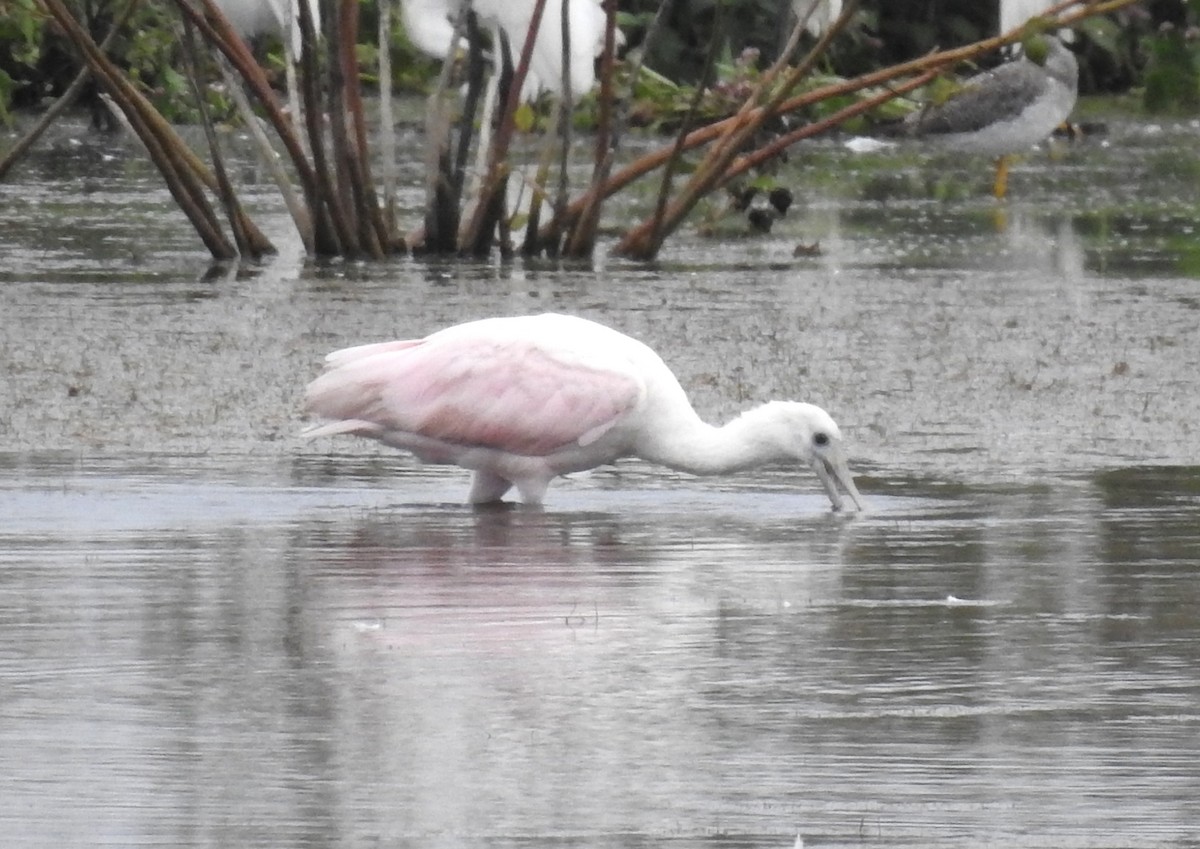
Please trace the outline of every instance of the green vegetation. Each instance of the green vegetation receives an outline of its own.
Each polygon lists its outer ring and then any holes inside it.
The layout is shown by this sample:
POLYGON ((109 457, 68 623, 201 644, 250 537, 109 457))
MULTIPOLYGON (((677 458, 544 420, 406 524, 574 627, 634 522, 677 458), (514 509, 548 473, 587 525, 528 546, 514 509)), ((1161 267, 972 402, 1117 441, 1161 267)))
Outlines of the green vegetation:
MULTIPOLYGON (((688 111, 714 32, 720 38, 714 83, 699 104, 698 118, 717 118, 739 105, 757 77, 782 46, 780 33, 787 31, 779 0, 675 0, 659 34, 646 49, 646 71, 638 79, 631 121, 670 132, 688 111)), ((1139 91, 1144 108, 1151 113, 1192 114, 1200 110, 1200 0, 1168 4, 1143 4, 1080 24, 1076 45, 1082 65, 1082 94, 1139 91)), ((834 43, 820 68, 822 74, 848 76, 992 34, 996 28, 995 3, 965 4, 945 0, 866 0, 851 28, 834 43)), ((40 108, 66 88, 79 63, 36 0, 0 0, 0 120, 7 120, 13 109, 40 108)), ((170 121, 191 122, 197 118, 183 73, 178 17, 170 3, 140 2, 111 45, 110 54, 170 121)), ((427 91, 440 66, 410 45, 395 15, 391 62, 394 91, 427 91)), ((363 0, 358 54, 363 82, 377 83, 376 0, 363 0)), ((630 50, 640 50, 659 0, 621 0, 621 24, 630 50)), ((98 41, 126 7, 121 0, 72 1, 98 41)), ((269 39, 255 45, 260 61, 274 77, 283 76, 280 44, 269 39)), ((208 105, 219 118, 233 113, 213 73, 208 105)), ((832 100, 823 104, 817 118, 846 105, 832 100)))
MULTIPOLYGON (((72 57, 77 47, 155 163, 215 259, 263 256, 274 249, 237 200, 208 117, 223 122, 242 115, 252 129, 268 124, 280 145, 259 134, 257 141, 308 251, 313 255, 382 257, 401 251, 485 255, 498 245, 503 256, 517 249, 511 233, 523 228, 522 253, 585 256, 594 248, 602 201, 645 177, 654 197, 651 213, 625 231, 615 253, 648 260, 693 211, 699 211, 701 232, 719 233, 743 217, 763 233, 784 216, 793 196, 776 178, 784 153, 799 142, 837 126, 857 133, 863 124, 912 108, 899 97, 936 101, 954 88, 956 75, 1000 60, 998 43, 1019 37, 993 38, 997 23, 978 9, 951 13, 949 2, 873 1, 845 13, 818 44, 784 17, 778 0, 676 0, 661 27, 652 23, 659 0, 625 0, 620 20, 626 49, 605 91, 618 94, 627 109, 590 94, 573 112, 576 125, 594 129, 598 154, 593 182, 569 189, 567 154, 544 149, 529 210, 507 207, 508 153, 515 132, 558 135, 545 110, 504 98, 477 181, 467 184, 470 147, 484 144, 476 123, 482 84, 478 74, 465 97, 466 59, 445 69, 418 54, 394 19, 386 63, 380 61, 375 0, 361 2, 356 37, 330 16, 324 40, 308 42, 299 71, 285 67, 278 38, 258 39, 249 48, 227 25, 188 4, 131 0, 0 0, 9 52, 0 54, 3 112, 70 102, 62 93, 78 72, 72 57), (430 91, 436 75, 445 73, 427 112, 426 161, 437 164, 421 227, 401 226, 394 216, 395 171, 386 133, 379 135, 385 171, 372 175, 367 115, 360 90, 382 85, 381 71, 391 89, 430 91), (605 161, 606 140, 628 122, 668 137, 619 167, 605 161), (205 124, 212 169, 178 136, 180 123, 205 124), (236 69, 252 101, 218 72, 218 52, 236 69), (271 89, 283 90, 285 72, 301 76, 286 111, 271 89), (777 63, 782 31, 801 41, 799 51, 787 48, 792 64, 777 63), (344 113, 345 122, 290 119, 344 113), (198 51, 181 18, 205 41, 198 51), (281 147, 292 168, 277 166, 281 147)), ((1144 72, 1145 82, 1136 95, 1146 108, 1177 113, 1200 109, 1200 90, 1190 8, 1165 26, 1127 0, 1103 4, 1107 17, 1078 26, 1075 46, 1085 67, 1082 88, 1129 90, 1144 72)), ((860 196, 879 199, 926 197, 948 200, 971 196, 973 178, 908 170, 887 176, 858 174, 860 196)), ((386 97, 379 102, 381 126, 393 125, 386 97)), ((1060 17, 1067 26, 1096 6, 1060 17)))

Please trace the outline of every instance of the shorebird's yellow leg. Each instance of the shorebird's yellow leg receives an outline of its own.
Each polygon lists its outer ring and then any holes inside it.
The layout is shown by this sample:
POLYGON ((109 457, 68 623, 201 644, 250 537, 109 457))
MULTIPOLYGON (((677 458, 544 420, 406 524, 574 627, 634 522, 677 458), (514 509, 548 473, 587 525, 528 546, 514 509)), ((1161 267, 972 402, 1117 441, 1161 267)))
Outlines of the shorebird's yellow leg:
POLYGON ((1011 159, 1009 155, 1000 155, 996 161, 996 172, 993 190, 994 197, 1001 200, 1006 197, 1008 176, 1011 159))

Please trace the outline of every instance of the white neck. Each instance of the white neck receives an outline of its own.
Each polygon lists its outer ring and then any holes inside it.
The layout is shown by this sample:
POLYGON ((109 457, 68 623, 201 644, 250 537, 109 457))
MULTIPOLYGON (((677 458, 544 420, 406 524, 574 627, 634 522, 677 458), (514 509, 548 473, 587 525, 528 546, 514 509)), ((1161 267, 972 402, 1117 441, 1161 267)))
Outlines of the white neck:
POLYGON ((747 411, 723 426, 715 426, 705 423, 689 408, 690 416, 683 417, 641 444, 637 453, 644 459, 696 475, 717 475, 743 470, 781 459, 794 458, 794 454, 785 451, 780 431, 779 403, 773 402, 747 411))

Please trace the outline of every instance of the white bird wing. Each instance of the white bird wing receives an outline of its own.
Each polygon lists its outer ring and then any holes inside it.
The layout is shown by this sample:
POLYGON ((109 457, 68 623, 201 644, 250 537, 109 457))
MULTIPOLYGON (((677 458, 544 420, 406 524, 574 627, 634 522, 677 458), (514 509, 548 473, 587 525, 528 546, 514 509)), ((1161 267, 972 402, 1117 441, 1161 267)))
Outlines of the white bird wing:
POLYGON ((362 346, 329 355, 330 369, 311 383, 306 394, 308 410, 334 422, 313 433, 353 432, 386 440, 389 434, 409 433, 455 445, 486 447, 529 456, 544 456, 572 444, 586 445, 600 438, 641 402, 646 388, 631 366, 582 356, 568 346, 542 344, 517 338, 486 336, 450 337, 362 346))
MULTIPOLYGON (((595 81, 594 61, 602 49, 606 23, 605 14, 598 0, 569 0, 567 9, 570 45, 567 70, 573 97, 577 99, 591 89, 595 81)), ((541 87, 561 95, 563 86, 562 39, 563 6, 560 0, 552 0, 545 4, 531 57, 527 87, 529 96, 534 96, 541 87)), ((500 27, 508 38, 515 62, 520 55, 532 22, 533 4, 514 2, 510 0, 475 0, 472 7, 485 20, 500 27)))

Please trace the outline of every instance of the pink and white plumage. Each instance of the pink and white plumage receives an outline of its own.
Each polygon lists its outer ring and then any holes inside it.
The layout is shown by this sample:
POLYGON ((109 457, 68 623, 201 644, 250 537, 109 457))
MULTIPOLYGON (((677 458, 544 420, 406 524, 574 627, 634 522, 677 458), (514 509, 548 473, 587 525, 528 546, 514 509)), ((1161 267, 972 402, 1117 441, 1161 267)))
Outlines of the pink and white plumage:
POLYGON ((306 387, 307 411, 329 421, 305 431, 308 437, 347 433, 368 437, 410 451, 426 462, 453 464, 475 471, 469 499, 474 503, 497 501, 514 485, 525 502, 539 503, 553 478, 632 456, 694 474, 724 474, 779 460, 800 460, 813 466, 835 509, 841 509, 840 485, 861 511, 862 503, 844 458, 840 431, 830 416, 816 405, 794 402, 772 402, 747 412, 721 428, 704 423, 694 411, 677 379, 657 354, 646 345, 601 324, 569 315, 547 315, 484 319, 450 327, 423 339, 370 344, 337 351, 326 356, 326 371, 306 387))

